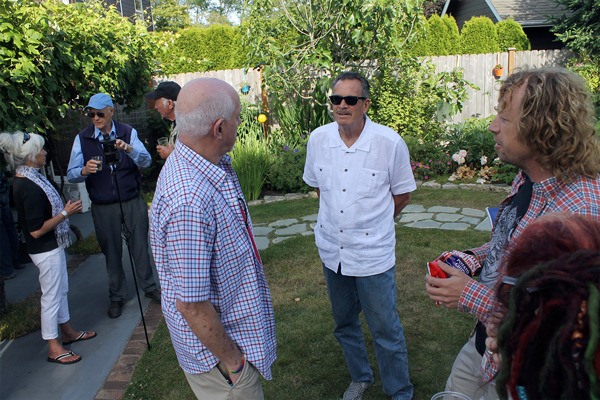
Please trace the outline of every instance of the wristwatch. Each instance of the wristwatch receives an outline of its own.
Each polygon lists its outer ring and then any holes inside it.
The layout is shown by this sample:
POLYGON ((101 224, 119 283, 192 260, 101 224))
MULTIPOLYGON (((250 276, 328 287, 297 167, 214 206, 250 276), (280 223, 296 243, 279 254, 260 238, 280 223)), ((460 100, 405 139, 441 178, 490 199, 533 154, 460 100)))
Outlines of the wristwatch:
POLYGON ((64 219, 67 219, 68 218, 68 214, 66 210, 62 210, 61 213, 63 215, 64 219))

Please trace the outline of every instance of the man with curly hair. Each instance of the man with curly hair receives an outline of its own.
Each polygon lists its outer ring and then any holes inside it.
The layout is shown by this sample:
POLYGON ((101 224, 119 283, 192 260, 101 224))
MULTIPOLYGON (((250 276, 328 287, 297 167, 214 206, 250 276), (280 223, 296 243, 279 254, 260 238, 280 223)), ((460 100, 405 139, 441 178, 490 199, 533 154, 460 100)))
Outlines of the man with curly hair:
POLYGON ((493 133, 499 160, 521 168, 513 182, 511 192, 499 207, 490 241, 479 247, 464 252, 456 251, 444 252, 436 262, 450 277, 446 279, 426 276, 426 289, 429 297, 438 304, 474 315, 479 319, 473 335, 457 355, 445 389, 462 393, 472 398, 497 399, 494 383, 483 381, 481 370, 482 356, 485 349, 485 326, 495 307, 494 287, 497 283, 501 262, 511 250, 511 245, 523 232, 526 226, 541 215, 551 212, 564 212, 583 215, 598 220, 600 216, 600 144, 595 132, 595 116, 590 94, 581 78, 566 70, 543 68, 514 72, 502 85, 497 109, 498 113, 488 129, 493 133), (451 268, 449 262, 460 268, 451 268), (478 279, 471 278, 478 273, 478 279))

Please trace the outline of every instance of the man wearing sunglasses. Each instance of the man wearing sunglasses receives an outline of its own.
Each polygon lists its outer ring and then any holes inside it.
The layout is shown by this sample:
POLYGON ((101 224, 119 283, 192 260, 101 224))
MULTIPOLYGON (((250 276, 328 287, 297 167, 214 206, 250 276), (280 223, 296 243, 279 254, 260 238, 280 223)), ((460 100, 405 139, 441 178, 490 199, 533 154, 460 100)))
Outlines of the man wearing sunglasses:
POLYGON ((352 381, 344 393, 343 400, 358 400, 374 381, 360 325, 359 315, 362 310, 373 337, 384 392, 393 399, 412 399, 413 387, 409 378, 407 350, 403 330, 396 307, 395 257, 395 232, 394 219, 410 200, 410 193, 416 188, 406 144, 398 134, 391 129, 373 122, 366 115, 370 105, 368 80, 355 72, 345 72, 333 80, 331 100, 335 122, 319 127, 310 135, 303 179, 309 185, 316 188, 320 199, 318 219, 315 229, 315 239, 323 266, 335 323, 334 333, 342 348, 352 381))
POLYGON ((106 260, 106 267, 109 279, 109 292, 110 304, 107 315, 111 318, 120 317, 127 294, 127 287, 122 262, 121 205, 126 227, 130 232, 129 243, 139 285, 144 291, 146 296, 160 303, 160 292, 153 276, 148 245, 148 221, 147 206, 141 195, 140 189, 141 175, 139 169, 151 165, 151 156, 139 139, 137 132, 133 127, 113 120, 114 108, 112 100, 107 94, 99 93, 91 97, 89 103, 84 109, 92 124, 75 137, 68 166, 67 177, 70 183, 84 182, 92 204, 91 210, 97 239, 106 260))

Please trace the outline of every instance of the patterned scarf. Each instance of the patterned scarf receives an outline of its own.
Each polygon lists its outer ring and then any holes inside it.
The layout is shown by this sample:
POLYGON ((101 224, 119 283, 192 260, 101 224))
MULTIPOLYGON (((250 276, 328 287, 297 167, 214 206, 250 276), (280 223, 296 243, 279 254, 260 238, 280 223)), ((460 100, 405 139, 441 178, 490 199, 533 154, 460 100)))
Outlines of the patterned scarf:
MULTIPOLYGON (((51 184, 47 179, 47 178, 40 173, 39 169, 27 166, 21 166, 16 169, 16 173, 25 177, 32 181, 42 189, 46 195, 52 207, 52 215, 57 215, 64 209, 64 205, 57 190, 51 184)), ((66 218, 54 228, 57 242, 59 246, 63 248, 68 247, 71 243, 69 222, 66 218)))

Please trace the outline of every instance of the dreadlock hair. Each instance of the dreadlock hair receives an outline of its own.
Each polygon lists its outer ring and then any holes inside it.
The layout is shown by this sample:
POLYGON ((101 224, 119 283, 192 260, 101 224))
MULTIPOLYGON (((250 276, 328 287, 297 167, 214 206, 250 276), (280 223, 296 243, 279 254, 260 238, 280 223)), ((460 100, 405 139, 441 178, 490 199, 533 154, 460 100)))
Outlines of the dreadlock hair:
MULTIPOLYGON (((593 250, 600 251, 600 222, 587 216, 570 214, 564 213, 552 213, 544 214, 528 225, 524 231, 509 247, 508 254, 504 260, 503 275, 517 277, 538 264, 553 260, 565 254, 569 254, 579 250, 593 250)), ((501 284, 498 290, 498 299, 508 299, 509 286, 501 284)))
POLYGON ((518 88, 524 87, 524 94, 521 106, 518 134, 520 141, 528 146, 536 155, 536 161, 545 169, 551 172, 559 181, 568 182, 580 175, 595 179, 600 172, 600 142, 595 133, 595 113, 590 93, 581 77, 565 69, 557 68, 539 68, 541 69, 520 70, 510 75, 503 83, 500 89, 497 109, 499 112, 510 105, 514 91, 518 88))
POLYGON ((600 398, 600 222, 581 216, 559 214, 548 214, 533 222, 519 238, 505 261, 505 275, 519 277, 515 286, 508 289, 504 283, 498 289, 498 300, 508 309, 498 331, 498 346, 503 360, 496 379, 499 395, 505 399, 509 393, 513 399, 575 399, 600 398))

